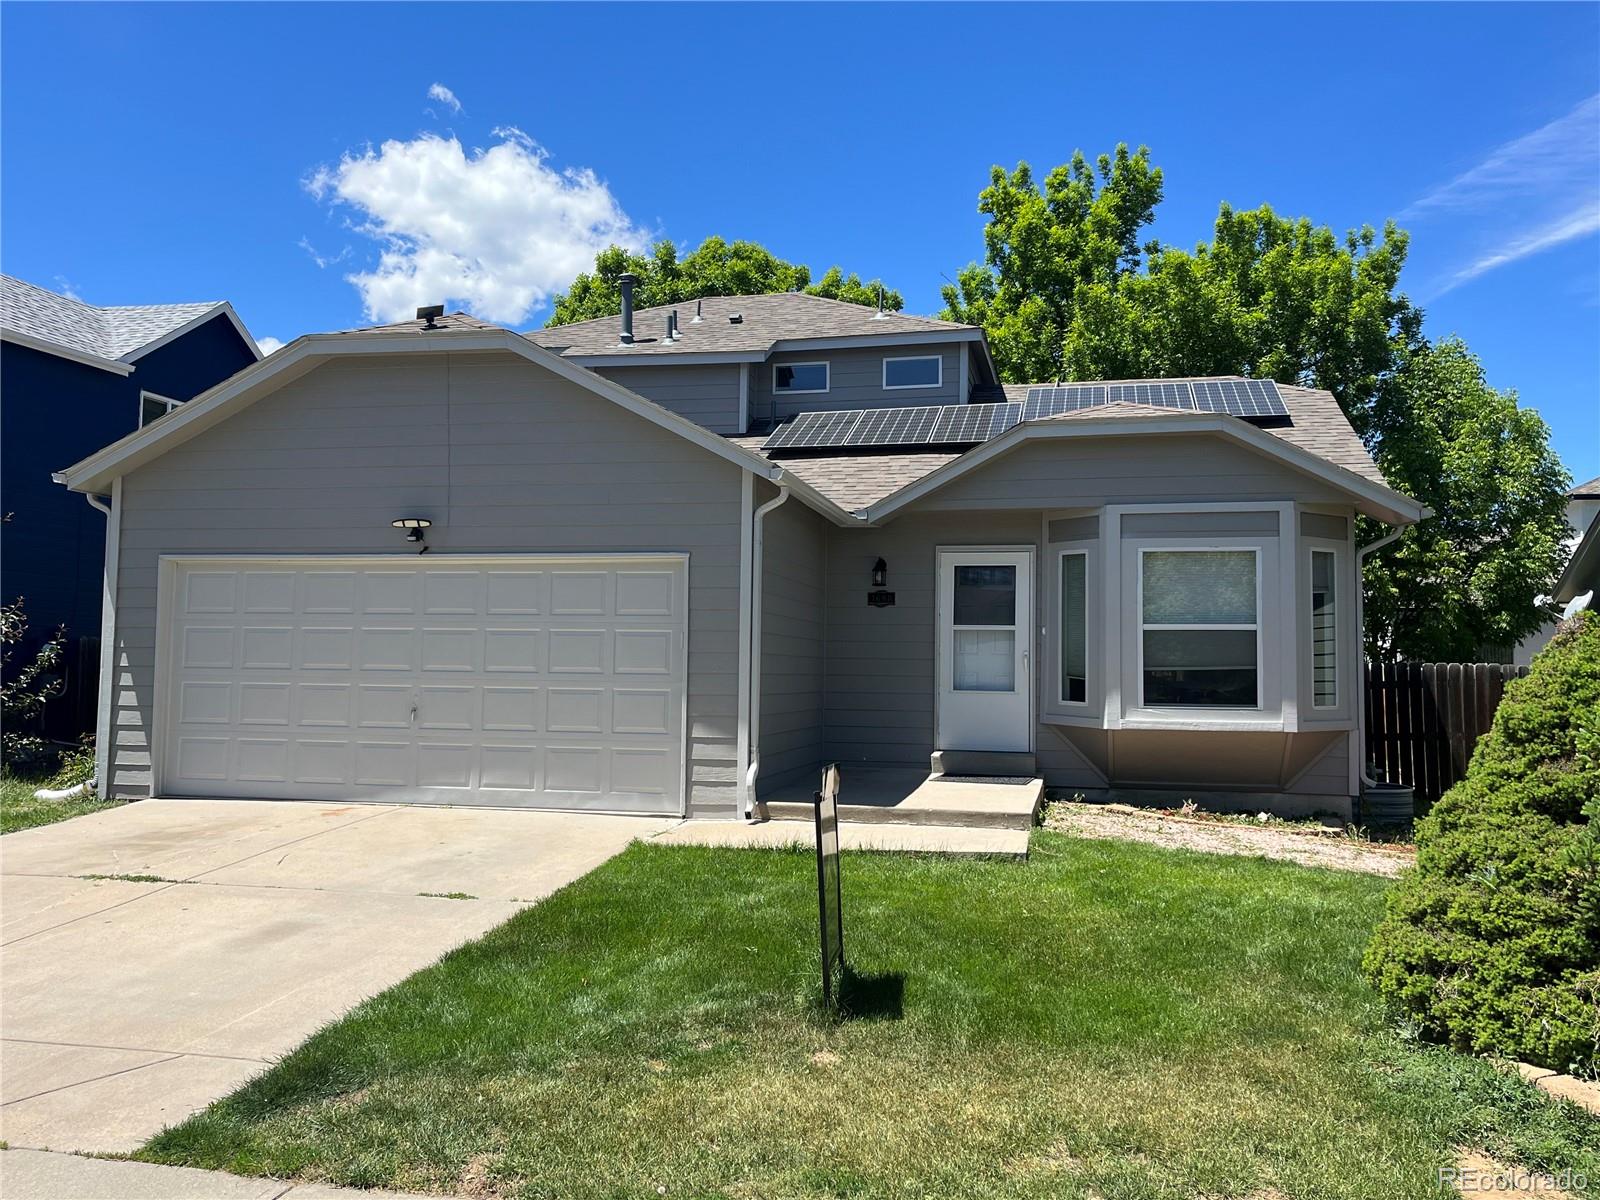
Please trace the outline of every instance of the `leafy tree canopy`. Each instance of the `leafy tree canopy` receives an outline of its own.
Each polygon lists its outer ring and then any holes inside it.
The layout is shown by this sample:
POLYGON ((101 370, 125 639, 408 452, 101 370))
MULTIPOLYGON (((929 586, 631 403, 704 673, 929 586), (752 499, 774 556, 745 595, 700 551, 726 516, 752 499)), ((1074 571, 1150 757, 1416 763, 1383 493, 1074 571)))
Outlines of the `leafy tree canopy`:
POLYGON ((647 254, 636 254, 615 245, 597 255, 594 272, 580 273, 566 293, 556 296, 548 327, 617 314, 621 307, 619 276, 630 271, 640 279, 634 294, 640 307, 680 303, 703 297, 721 295, 750 295, 798 291, 853 303, 876 306, 881 288, 885 307, 897 311, 904 306, 903 296, 875 279, 864 283, 856 273, 846 275, 835 265, 813 283, 809 267, 784 261, 756 242, 732 241, 713 236, 680 260, 676 246, 669 240, 656 241, 647 254))
POLYGON ((1445 662, 1477 660, 1485 646, 1511 646, 1535 631, 1547 616, 1539 604, 1563 566, 1568 528, 1564 517, 1570 477, 1548 443, 1549 430, 1537 411, 1518 408, 1515 393, 1489 387, 1481 363, 1458 338, 1406 348, 1396 369, 1382 383, 1373 409, 1372 436, 1378 462, 1391 485, 1426 502, 1435 513, 1368 560, 1366 608, 1369 646, 1375 654, 1445 662))
POLYGON ((1422 314, 1398 288, 1409 239, 1393 222, 1337 235, 1327 227, 1281 216, 1268 206, 1242 211, 1222 204, 1211 239, 1187 250, 1139 241, 1162 196, 1163 177, 1144 148, 1119 147, 1090 166, 1081 152, 1049 173, 1041 190, 1027 162, 1008 173, 996 166, 978 201, 987 217, 984 263, 970 264, 944 292, 944 317, 984 326, 1002 378, 1008 382, 1237 374, 1326 389, 1334 395, 1391 482, 1439 514, 1368 562, 1370 641, 1387 655, 1437 661, 1476 658, 1484 645, 1513 645, 1545 619, 1536 599, 1550 591, 1561 567, 1566 474, 1548 445, 1548 431, 1536 413, 1517 410, 1514 395, 1487 387, 1480 364, 1458 340, 1432 346, 1421 334, 1422 314))
POLYGON ((1121 144, 1113 155, 1101 155, 1092 166, 1081 152, 1048 173, 1041 189, 1026 161, 1009 174, 998 166, 992 167, 990 183, 979 195, 979 210, 990 218, 984 232, 986 261, 960 270, 956 284, 943 287, 944 319, 984 326, 1001 378, 1012 383, 1064 378, 1063 346, 1072 323, 1080 290, 1096 284, 1110 285, 1135 273, 1143 261, 1140 233, 1151 221, 1162 194, 1162 173, 1151 165, 1147 147, 1131 153, 1121 144))

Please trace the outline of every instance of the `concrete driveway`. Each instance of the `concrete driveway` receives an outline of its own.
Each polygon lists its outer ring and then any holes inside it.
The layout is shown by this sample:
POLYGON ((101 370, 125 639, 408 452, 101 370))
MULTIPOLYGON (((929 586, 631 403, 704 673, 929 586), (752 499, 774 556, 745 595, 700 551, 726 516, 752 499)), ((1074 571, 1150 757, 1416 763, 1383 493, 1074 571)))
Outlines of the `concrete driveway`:
POLYGON ((241 801, 153 800, 0 838, 0 1137, 13 1147, 124 1152, 231 1091, 341 1013, 607 860, 636 838, 650 837, 679 823, 674 820, 490 810, 241 801))

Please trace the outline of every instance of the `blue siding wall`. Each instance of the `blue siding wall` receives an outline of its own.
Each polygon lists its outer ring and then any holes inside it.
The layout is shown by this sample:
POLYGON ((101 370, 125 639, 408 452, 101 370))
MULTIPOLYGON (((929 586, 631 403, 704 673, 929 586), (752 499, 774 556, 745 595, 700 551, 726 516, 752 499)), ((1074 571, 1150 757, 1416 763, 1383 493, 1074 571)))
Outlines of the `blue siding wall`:
MULTIPOLYGON (((50 476, 137 429, 141 389, 178 399, 190 399, 256 360, 227 318, 221 316, 142 358, 127 378, 8 342, 0 350, 0 511, 11 515, 0 535, 0 594, 7 603, 24 597, 34 645, 63 624, 69 631, 68 667, 75 664, 73 645, 78 637, 99 637, 105 517, 52 480, 50 476)), ((58 704, 46 726, 51 735, 69 738, 92 728, 92 704, 58 704)))

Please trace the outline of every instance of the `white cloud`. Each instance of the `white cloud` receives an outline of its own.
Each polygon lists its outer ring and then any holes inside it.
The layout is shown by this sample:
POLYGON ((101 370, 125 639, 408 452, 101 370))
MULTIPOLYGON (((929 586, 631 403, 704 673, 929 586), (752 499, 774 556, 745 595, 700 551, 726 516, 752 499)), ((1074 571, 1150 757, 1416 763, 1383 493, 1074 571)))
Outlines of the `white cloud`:
POLYGON ((1494 269, 1572 240, 1600 232, 1600 202, 1593 202, 1549 223, 1518 236, 1495 250, 1487 253, 1454 274, 1436 294, 1440 294, 1494 269))
POLYGON ((597 252, 612 244, 643 249, 647 235, 630 221, 604 182, 587 168, 554 169, 545 150, 517 129, 495 129, 498 143, 486 149, 465 150, 457 139, 423 134, 410 141, 392 140, 315 171, 304 183, 315 198, 353 209, 359 218, 352 228, 379 243, 375 268, 345 276, 360 291, 368 318, 380 321, 409 319, 420 304, 459 304, 486 320, 516 325, 592 263, 597 252))
POLYGON ((82 298, 77 289, 76 285, 63 275, 58 274, 54 276, 57 293, 73 300, 82 301, 82 298))
POLYGON ((1600 231, 1600 93, 1583 101, 1567 114, 1495 149, 1481 162, 1421 197, 1400 214, 1403 219, 1420 220, 1454 218, 1473 221, 1479 228, 1487 216, 1496 242, 1477 250, 1465 264, 1446 274, 1431 293, 1435 297, 1497 268, 1600 231))
POLYGON ((427 92, 428 98, 441 102, 449 106, 454 113, 461 113, 462 105, 451 89, 441 83, 435 82, 429 88, 427 92))
POLYGON ((269 356, 282 348, 286 343, 272 336, 262 336, 255 339, 258 348, 263 357, 269 356))
POLYGON ((1404 220, 1435 210, 1478 210, 1499 205, 1512 196, 1540 198, 1581 188, 1592 194, 1600 175, 1600 93, 1578 104, 1570 113, 1495 149, 1480 163, 1420 198, 1400 214, 1404 220))

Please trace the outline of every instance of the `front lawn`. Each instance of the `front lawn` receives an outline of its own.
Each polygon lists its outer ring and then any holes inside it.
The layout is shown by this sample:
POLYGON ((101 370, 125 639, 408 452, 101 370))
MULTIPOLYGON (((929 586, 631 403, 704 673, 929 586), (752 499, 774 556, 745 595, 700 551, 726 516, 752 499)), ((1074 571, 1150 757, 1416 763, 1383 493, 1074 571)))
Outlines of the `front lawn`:
POLYGON ((808 853, 636 845, 604 867, 330 1025, 260 1079, 140 1151, 149 1160, 403 1189, 511 1197, 1102 1197, 1106 1200, 1213 1197, 1439 1197, 1451 1194, 1434 1180, 1464 1146, 1538 1169, 1580 1168, 1600 1185, 1600 1125, 1480 1063, 1390 1035, 1356 965, 1381 907, 1382 880, 1252 859, 1216 857, 1037 831, 1028 864, 885 855, 847 855, 843 878, 855 1016, 835 1023, 815 1011, 815 862, 808 853))
POLYGON ((7 772, 0 775, 0 835, 118 806, 120 801, 103 801, 93 797, 53 801, 37 800, 34 795, 38 789, 64 786, 48 775, 20 775, 7 772))

